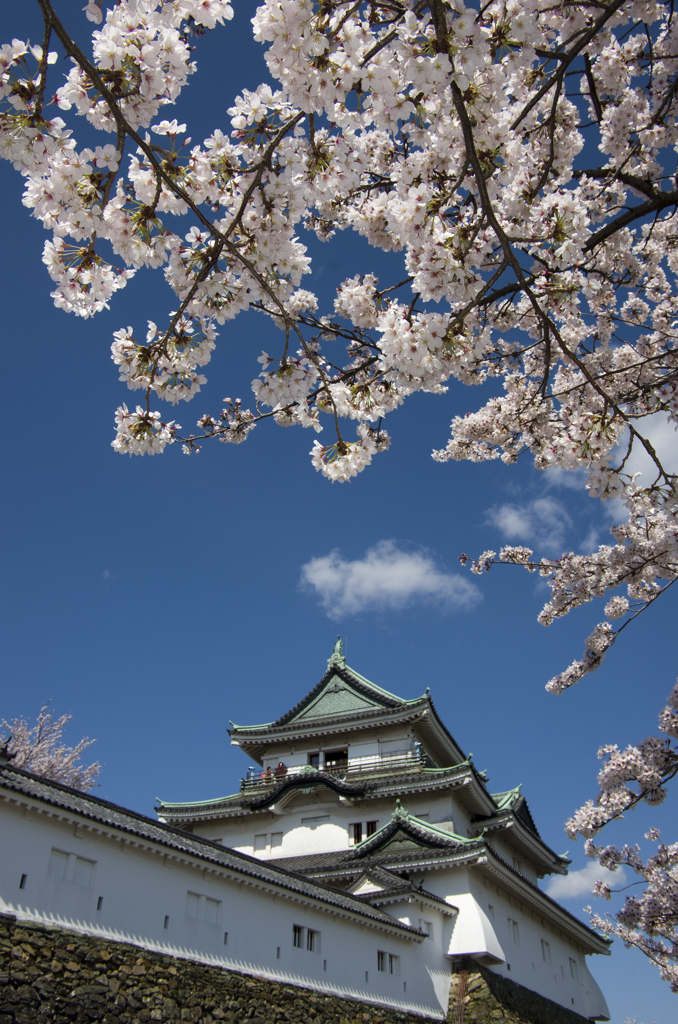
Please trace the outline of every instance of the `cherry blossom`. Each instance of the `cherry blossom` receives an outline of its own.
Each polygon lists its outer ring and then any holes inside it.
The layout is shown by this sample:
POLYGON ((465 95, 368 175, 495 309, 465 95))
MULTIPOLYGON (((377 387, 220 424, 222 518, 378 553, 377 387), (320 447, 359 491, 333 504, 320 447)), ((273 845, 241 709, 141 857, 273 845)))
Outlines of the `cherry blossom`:
POLYGON ((0 738, 0 746, 4 755, 12 761, 13 766, 83 791, 88 791, 94 786, 101 769, 99 761, 86 766, 78 763, 83 752, 96 741, 84 737, 73 747, 67 747, 61 742, 63 730, 73 716, 64 714, 55 720, 48 705, 44 705, 39 713, 36 725, 30 727, 25 719, 17 718, 10 722, 2 719, 0 726, 9 733, 0 738))
POLYGON ((645 425, 656 415, 678 424, 678 327, 675 152, 678 145, 678 20, 660 0, 612 0, 608 3, 494 0, 482 5, 456 0, 366 2, 263 0, 252 18, 254 38, 263 45, 270 81, 233 97, 226 123, 196 143, 187 125, 165 115, 199 69, 201 34, 218 29, 227 53, 232 6, 222 0, 92 0, 65 25, 49 0, 38 0, 46 28, 40 45, 16 38, 0 47, 0 153, 25 179, 24 205, 50 234, 43 255, 57 307, 85 318, 113 305, 139 268, 161 271, 174 295, 164 321, 115 331, 111 354, 121 381, 140 395, 135 411, 119 407, 113 448, 122 454, 158 454, 177 444, 192 455, 206 439, 239 444, 264 420, 331 433, 313 444, 310 463, 331 481, 348 481, 390 446, 383 421, 416 392, 443 393, 451 379, 470 385, 494 385, 475 411, 455 418, 432 458, 440 462, 532 459, 537 469, 583 470, 591 496, 623 504, 628 517, 594 553, 546 559, 517 546, 479 555, 471 571, 512 564, 538 574, 551 590, 539 620, 546 625, 601 597, 606 616, 588 636, 583 655, 547 684, 560 694, 599 666, 620 633, 678 579, 677 477, 655 452, 645 425), (269 355, 253 349, 252 401, 226 399, 221 410, 199 412, 195 435, 166 420, 156 405, 191 400, 201 391, 221 325, 253 310, 279 326, 280 348, 269 355), (313 290, 313 265, 301 229, 329 242, 337 232, 353 232, 403 265, 390 281, 351 274, 338 286, 333 310, 323 310, 313 290), (96 23, 88 53, 75 43, 75 16, 96 23), (640 450, 654 468, 640 479, 628 469, 640 450))

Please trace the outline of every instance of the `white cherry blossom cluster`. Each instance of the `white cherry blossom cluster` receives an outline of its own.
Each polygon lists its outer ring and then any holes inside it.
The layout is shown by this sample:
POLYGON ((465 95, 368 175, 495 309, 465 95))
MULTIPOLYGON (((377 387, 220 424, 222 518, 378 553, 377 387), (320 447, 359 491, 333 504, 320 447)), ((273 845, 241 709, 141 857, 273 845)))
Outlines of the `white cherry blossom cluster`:
MULTIPOLYGON (((598 778, 600 793, 595 801, 588 801, 566 824, 567 834, 576 839, 580 835, 586 838, 586 853, 613 871, 621 865, 629 867, 638 875, 643 885, 642 893, 627 896, 622 909, 613 916, 592 915, 592 924, 607 936, 620 938, 626 946, 636 946, 658 964, 662 977, 678 993, 678 843, 667 846, 660 842, 657 852, 644 861, 637 846, 597 846, 594 841, 596 834, 611 820, 623 817, 624 813, 642 801, 654 807, 665 800, 667 783, 678 771, 678 682, 673 689, 659 719, 659 727, 665 738, 653 736, 622 751, 615 745, 602 746, 597 755, 605 762, 598 778)), ((610 884, 597 883, 593 893, 609 901, 614 890, 610 884)), ((651 828, 645 838, 654 842, 659 839, 659 830, 651 828)))

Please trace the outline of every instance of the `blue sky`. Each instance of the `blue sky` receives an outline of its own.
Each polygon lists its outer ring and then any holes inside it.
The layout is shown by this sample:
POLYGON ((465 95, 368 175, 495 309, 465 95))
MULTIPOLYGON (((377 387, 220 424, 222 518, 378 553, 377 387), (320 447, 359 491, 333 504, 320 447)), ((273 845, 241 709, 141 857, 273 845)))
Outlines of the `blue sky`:
MULTIPOLYGON (((313 471, 308 454, 316 435, 262 424, 242 446, 205 445, 196 458, 173 450, 153 459, 124 459, 111 449, 114 408, 137 397, 120 384, 109 354, 113 331, 130 323, 141 334, 147 318, 161 323, 173 300, 161 277, 139 273, 104 314, 85 322, 54 310, 41 254, 45 233, 20 204, 22 182, 7 163, 1 166, 5 247, 0 250, 4 296, 3 523, 2 647, 4 684, 0 718, 35 717, 42 702, 74 715, 68 738, 96 737, 92 752, 104 765, 97 794, 149 814, 155 799, 192 800, 234 792, 249 762, 228 744, 228 720, 244 724, 272 720, 299 700, 322 676, 337 632, 345 638, 348 662, 365 676, 406 698, 430 688, 438 711, 497 792, 521 783, 544 839, 561 853, 569 848, 574 870, 587 867, 581 844, 567 840, 562 822, 595 791, 596 749, 603 741, 626 745, 656 731, 657 714, 677 675, 674 647, 666 641, 675 628, 676 600, 672 592, 629 629, 599 671, 559 698, 545 694, 544 683, 582 653, 584 637, 602 616, 602 608, 586 607, 546 630, 535 619, 548 594, 541 582, 516 568, 502 567, 479 579, 457 565, 460 551, 473 555, 510 539, 534 543, 540 555, 581 549, 606 536, 611 517, 570 478, 548 479, 525 462, 514 467, 434 463, 430 451, 445 446, 451 416, 479 407, 483 393, 453 383, 445 396, 417 395, 388 420, 393 446, 350 484, 332 485, 313 471)), ((249 5, 237 9, 235 22, 198 44, 199 69, 176 112, 196 140, 228 124, 227 110, 236 92, 265 78, 262 51, 249 41, 249 5)), ((227 394, 248 401, 260 351, 277 352, 282 335, 269 322, 251 315, 225 326, 201 395, 172 414, 188 429, 227 394)), ((616 945, 612 957, 591 964, 610 1004, 614 1024, 629 1018, 665 1024, 674 1019, 676 1000, 645 959, 616 945)), ((334 288, 344 277, 371 271, 390 281, 394 264, 350 236, 323 245, 308 239, 315 270, 308 282, 329 312, 334 288)), ((653 823, 672 841, 670 801, 664 809, 634 812, 610 833, 610 841, 637 841, 653 823)), ((3 40, 41 36, 33 11, 5 6, 3 40)), ((84 40, 88 28, 76 5, 68 14, 84 40)), ((576 914, 592 898, 580 895, 562 901, 576 914)))

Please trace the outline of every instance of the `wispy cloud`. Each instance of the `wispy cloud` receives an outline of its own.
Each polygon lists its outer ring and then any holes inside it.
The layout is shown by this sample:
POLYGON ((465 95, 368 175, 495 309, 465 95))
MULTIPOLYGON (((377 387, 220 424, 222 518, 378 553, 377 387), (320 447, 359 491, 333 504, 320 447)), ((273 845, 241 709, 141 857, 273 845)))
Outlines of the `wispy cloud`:
POLYGON ((592 860, 584 868, 570 872, 565 876, 555 876, 550 882, 546 889, 547 894, 555 899, 567 899, 590 895, 594 885, 598 881, 602 881, 614 889, 622 886, 627 879, 623 868, 618 868, 613 872, 592 860))
POLYGON ((437 567, 432 557, 424 551, 407 551, 400 549, 394 541, 384 540, 368 550, 363 558, 352 561, 345 560, 337 549, 324 556, 312 559, 302 567, 301 577, 302 585, 315 591, 329 617, 337 619, 341 617, 366 611, 399 610, 409 604, 423 602, 436 604, 445 609, 470 607, 480 601, 480 591, 471 581, 437 567))
POLYGON ((499 528, 505 539, 512 541, 527 541, 537 544, 547 551, 559 552, 563 548, 566 530, 571 526, 571 520, 563 505, 552 497, 543 497, 524 504, 505 504, 491 507, 486 513, 486 522, 499 528))
MULTIPOLYGON (((644 418, 634 421, 635 426, 651 443, 659 459, 667 472, 678 473, 678 435, 675 423, 669 422, 666 412, 659 412, 644 418)), ((655 465, 643 447, 636 440, 630 457, 624 467, 624 472, 630 474, 641 473, 640 483, 644 485, 649 484, 657 474, 655 465)), ((617 462, 625 454, 628 443, 628 432, 625 432, 618 447, 612 452, 612 461, 617 462)))
POLYGON ((559 467, 553 467, 543 472, 543 479, 547 488, 555 487, 573 490, 584 490, 587 478, 587 474, 584 468, 580 468, 569 470, 559 467))

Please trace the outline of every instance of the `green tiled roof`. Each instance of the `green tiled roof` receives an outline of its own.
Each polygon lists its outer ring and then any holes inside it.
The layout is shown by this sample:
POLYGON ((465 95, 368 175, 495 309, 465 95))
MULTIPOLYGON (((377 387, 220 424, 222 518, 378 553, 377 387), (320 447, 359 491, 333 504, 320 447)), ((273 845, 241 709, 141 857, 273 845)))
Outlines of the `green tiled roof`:
POLYGON ((404 709, 421 701, 422 696, 409 700, 403 699, 378 686, 347 665, 339 640, 329 661, 327 671, 319 683, 296 705, 273 722, 247 726, 240 726, 231 722, 232 732, 239 734, 256 734, 273 731, 278 727, 287 726, 293 723, 312 724, 324 719, 361 713, 404 709))
POLYGON ((492 798, 500 811, 511 807, 516 800, 519 799, 522 794, 522 783, 517 787, 507 791, 495 794, 491 794, 492 798))

